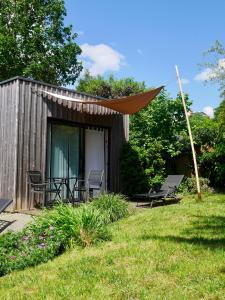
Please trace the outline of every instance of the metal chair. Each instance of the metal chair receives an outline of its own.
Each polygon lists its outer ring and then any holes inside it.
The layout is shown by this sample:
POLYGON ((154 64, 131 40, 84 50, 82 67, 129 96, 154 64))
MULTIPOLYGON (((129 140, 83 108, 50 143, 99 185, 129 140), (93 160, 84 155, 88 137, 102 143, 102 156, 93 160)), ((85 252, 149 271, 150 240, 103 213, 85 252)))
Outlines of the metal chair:
POLYGON ((102 187, 104 172, 103 170, 91 170, 88 177, 87 182, 83 179, 78 179, 75 186, 74 185, 73 193, 78 192, 79 194, 79 198, 80 200, 81 193, 86 193, 86 199, 82 200, 84 201, 94 197, 94 191, 100 191, 102 187))
POLYGON ((30 171, 27 171, 28 184, 30 187, 32 192, 35 193, 41 193, 45 195, 46 193, 55 194, 53 201, 55 201, 55 200, 57 196, 61 199, 61 181, 59 182, 54 181, 56 180, 51 181, 50 179, 44 181, 42 177, 42 175, 40 171, 34 170, 33 171, 29 170, 30 171))

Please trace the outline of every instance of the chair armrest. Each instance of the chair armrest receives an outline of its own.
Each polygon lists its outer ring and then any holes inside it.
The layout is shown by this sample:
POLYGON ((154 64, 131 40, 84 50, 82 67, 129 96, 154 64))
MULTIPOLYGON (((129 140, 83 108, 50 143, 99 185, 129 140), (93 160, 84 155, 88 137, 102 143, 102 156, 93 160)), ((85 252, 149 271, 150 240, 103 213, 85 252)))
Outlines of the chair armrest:
POLYGON ((30 183, 31 186, 36 187, 44 187, 48 185, 50 183, 42 183, 40 184, 30 183))
POLYGON ((79 179, 78 178, 77 183, 82 182, 87 182, 83 179, 79 179))

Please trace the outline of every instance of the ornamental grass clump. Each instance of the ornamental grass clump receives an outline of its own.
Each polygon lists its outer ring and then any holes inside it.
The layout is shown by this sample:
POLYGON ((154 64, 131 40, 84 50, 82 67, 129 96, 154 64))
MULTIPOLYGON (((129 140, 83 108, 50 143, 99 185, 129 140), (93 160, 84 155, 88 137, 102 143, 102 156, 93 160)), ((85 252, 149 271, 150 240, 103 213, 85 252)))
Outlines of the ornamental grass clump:
POLYGON ((119 194, 102 194, 99 198, 94 200, 91 205, 99 210, 104 218, 106 223, 109 223, 114 222, 120 219, 128 216, 132 211, 129 205, 129 204, 124 196, 119 194))
POLYGON ((111 235, 107 226, 106 225, 104 217, 99 210, 94 207, 90 205, 83 205, 77 209, 75 215, 76 213, 76 224, 74 228, 74 234, 73 239, 74 237, 75 242, 82 246, 89 246, 97 242, 105 240, 109 240, 111 237, 111 235))

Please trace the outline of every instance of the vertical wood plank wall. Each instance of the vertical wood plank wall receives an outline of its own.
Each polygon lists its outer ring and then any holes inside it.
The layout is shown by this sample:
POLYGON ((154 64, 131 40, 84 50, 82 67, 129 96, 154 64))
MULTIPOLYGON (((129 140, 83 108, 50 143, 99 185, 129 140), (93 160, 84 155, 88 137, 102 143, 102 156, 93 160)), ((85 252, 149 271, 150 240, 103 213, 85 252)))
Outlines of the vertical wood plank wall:
MULTIPOLYGON (((4 164, 0 166, 0 197, 13 195, 14 201, 14 208, 18 210, 25 210, 33 207, 35 203, 42 201, 42 199, 34 198, 28 190, 26 174, 27 170, 34 169, 40 170, 45 175, 46 161, 47 129, 48 119, 52 118, 81 124, 85 124, 93 126, 101 126, 108 127, 110 133, 109 148, 109 160, 110 166, 109 173, 110 191, 116 192, 120 191, 121 185, 119 166, 119 158, 121 146, 128 137, 128 118, 119 114, 100 115, 87 113, 76 111, 68 107, 62 105, 60 101, 54 102, 42 96, 42 90, 45 90, 70 96, 74 96, 74 93, 58 88, 27 80, 19 79, 15 81, 0 85, 0 125, 0 152, 1 164, 4 160, 4 164), (18 123, 16 120, 18 114, 18 123)), ((99 112, 105 113, 105 108, 98 107, 99 112)), ((94 112, 97 108, 89 106, 90 112, 94 112)), ((78 94, 76 96, 80 98, 89 97, 78 94)), ((69 105, 81 105, 73 103, 69 105)))
POLYGON ((0 198, 4 198, 15 199, 16 179, 17 157, 17 149, 16 145, 17 141, 17 121, 18 95, 18 80, 13 81, 0 86, 0 198))

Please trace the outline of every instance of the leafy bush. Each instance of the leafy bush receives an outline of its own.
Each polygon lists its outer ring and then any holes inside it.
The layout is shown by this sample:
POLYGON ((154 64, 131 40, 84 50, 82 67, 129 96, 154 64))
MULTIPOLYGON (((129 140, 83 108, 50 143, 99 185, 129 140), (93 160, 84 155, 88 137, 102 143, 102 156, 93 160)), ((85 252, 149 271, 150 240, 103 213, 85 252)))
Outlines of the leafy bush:
POLYGON ((127 195, 134 195, 132 194, 147 192, 150 187, 156 188, 160 185, 162 181, 164 176, 165 166, 165 162, 161 155, 162 144, 159 141, 146 138, 145 144, 140 146, 135 144, 131 142, 126 143, 123 147, 121 154, 120 161, 120 168, 122 180, 123 193, 127 195))
POLYGON ((60 203, 51 210, 45 210, 45 212, 20 232, 10 232, 0 236, 0 275, 3 275, 15 269, 23 269, 29 266, 33 266, 41 263, 46 262, 62 252, 72 243, 84 246, 88 246, 98 241, 104 240, 108 240, 110 236, 108 229, 100 212, 95 208, 90 205, 84 205, 76 209, 66 204, 60 203))
POLYGON ((69 205, 60 202, 53 210, 47 211, 41 216, 37 220, 33 226, 42 227, 51 225, 61 229, 68 243, 76 243, 83 246, 88 246, 98 241, 103 240, 107 240, 110 236, 108 229, 105 224, 104 219, 100 212, 95 208, 90 205, 83 205, 78 208, 75 208, 69 205))
MULTIPOLYGON (((194 177, 189 177, 185 180, 183 181, 179 189, 179 191, 183 193, 183 194, 192 193, 197 193, 196 180, 196 178, 194 177)), ((199 178, 200 182, 201 191, 204 192, 208 193, 213 192, 213 190, 209 185, 210 182, 208 178, 203 178, 201 177, 199 178)))
POLYGON ((109 223, 114 222, 129 215, 131 211, 129 205, 129 204, 124 196, 117 194, 102 194, 100 197, 92 202, 92 206, 98 209, 101 213, 106 223, 109 223))
POLYGON ((46 262, 62 252, 66 244, 66 240, 62 230, 59 229, 52 226, 49 226, 44 229, 41 227, 32 226, 32 227, 29 226, 21 232, 10 232, 5 234, 0 237, 0 276, 5 274, 13 270, 18 269, 23 269, 28 266, 32 266, 41 263, 46 262))

